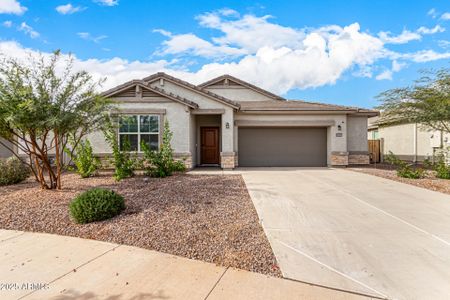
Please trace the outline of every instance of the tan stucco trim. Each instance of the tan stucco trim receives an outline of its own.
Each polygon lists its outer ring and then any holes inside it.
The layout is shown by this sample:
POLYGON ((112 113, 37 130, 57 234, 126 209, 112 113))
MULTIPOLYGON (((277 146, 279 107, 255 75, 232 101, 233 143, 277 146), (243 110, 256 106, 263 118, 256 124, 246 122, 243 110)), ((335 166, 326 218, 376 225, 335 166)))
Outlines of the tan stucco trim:
POLYGON ((349 151, 349 153, 348 151, 349 155, 367 155, 370 153, 367 151, 349 151))
POLYGON ((248 120, 236 120, 235 125, 239 127, 252 126, 265 126, 278 127, 305 126, 317 126, 326 127, 335 125, 335 120, 320 120, 316 121, 310 120, 297 120, 275 121, 270 121, 248 120))
POLYGON ((204 115, 219 114, 223 114, 225 113, 225 109, 195 109, 194 111, 193 109, 191 113, 194 115, 204 115))
POLYGON ((117 109, 112 111, 113 114, 162 114, 160 115, 166 114, 166 109, 160 109, 140 108, 135 108, 137 109, 131 108, 124 108, 122 109, 117 109))
POLYGON ((245 111, 241 110, 237 113, 242 114, 256 114, 261 115, 259 114, 272 115, 315 115, 319 114, 322 115, 326 114, 333 115, 338 114, 340 115, 349 113, 347 112, 349 111, 327 110, 247 110, 245 111))
MULTIPOLYGON (((102 96, 112 98, 113 101, 123 103, 128 101, 121 99, 114 98, 113 96, 129 88, 134 87, 147 90, 157 94, 163 97, 179 103, 187 106, 191 108, 198 108, 198 104, 185 98, 179 96, 172 93, 168 93, 163 89, 149 86, 145 85, 145 82, 137 80, 134 80, 117 87, 109 90, 103 93, 102 92, 102 96)), ((142 96, 136 91, 136 96, 133 102, 151 102, 143 100, 142 96)))
POLYGON ((132 103, 132 104, 137 103, 137 104, 142 103, 172 103, 173 101, 162 96, 160 97, 165 99, 153 99, 156 97, 149 97, 135 98, 137 97, 131 98, 132 97, 111 98, 111 100, 115 103, 119 104, 132 103))
POLYGON ((348 156, 349 154, 349 152, 341 151, 332 151, 331 154, 337 156, 348 156))

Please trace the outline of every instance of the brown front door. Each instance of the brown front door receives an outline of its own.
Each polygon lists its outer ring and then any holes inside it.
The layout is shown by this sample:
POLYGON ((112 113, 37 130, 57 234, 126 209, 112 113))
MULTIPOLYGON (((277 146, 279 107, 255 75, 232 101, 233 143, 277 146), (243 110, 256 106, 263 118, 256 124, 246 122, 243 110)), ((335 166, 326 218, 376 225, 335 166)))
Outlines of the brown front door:
POLYGON ((219 127, 201 127, 201 164, 219 164, 219 127))

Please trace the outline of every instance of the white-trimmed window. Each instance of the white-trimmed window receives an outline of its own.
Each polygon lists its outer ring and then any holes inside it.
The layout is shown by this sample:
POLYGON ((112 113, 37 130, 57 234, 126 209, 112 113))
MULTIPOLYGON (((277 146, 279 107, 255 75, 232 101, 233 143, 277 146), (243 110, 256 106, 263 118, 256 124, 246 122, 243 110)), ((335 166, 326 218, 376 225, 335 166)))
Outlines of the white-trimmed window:
POLYGON ((141 141, 147 144, 151 150, 159 151, 160 123, 160 115, 121 115, 119 119, 119 141, 120 149, 123 150, 125 141, 128 140, 130 145, 130 151, 135 151, 142 152, 141 145, 141 141))

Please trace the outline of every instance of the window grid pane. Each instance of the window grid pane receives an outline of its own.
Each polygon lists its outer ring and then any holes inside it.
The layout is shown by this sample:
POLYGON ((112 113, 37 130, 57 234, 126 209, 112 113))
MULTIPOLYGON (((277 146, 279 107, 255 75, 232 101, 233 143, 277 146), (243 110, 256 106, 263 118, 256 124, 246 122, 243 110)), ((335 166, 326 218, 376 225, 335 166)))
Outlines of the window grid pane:
POLYGON ((123 145, 126 139, 130 142, 130 151, 135 151, 142 152, 141 145, 141 141, 147 144, 151 150, 158 151, 159 149, 159 133, 160 115, 133 115, 131 116, 124 116, 120 118, 119 137, 119 141, 120 149, 124 150, 123 149, 123 145), (128 134, 130 133, 136 133, 134 134, 128 134))
POLYGON ((119 131, 122 132, 130 132, 137 133, 138 131, 138 129, 137 116, 121 116, 119 122, 120 126, 119 131))

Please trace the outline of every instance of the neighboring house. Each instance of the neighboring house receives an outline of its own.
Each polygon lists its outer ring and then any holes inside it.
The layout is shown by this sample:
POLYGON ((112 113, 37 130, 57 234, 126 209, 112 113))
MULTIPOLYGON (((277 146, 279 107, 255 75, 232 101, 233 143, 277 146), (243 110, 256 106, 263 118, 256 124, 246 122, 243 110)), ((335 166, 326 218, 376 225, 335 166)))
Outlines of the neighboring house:
MULTIPOLYGON (((172 146, 176 157, 185 159, 187 167, 218 165, 225 169, 231 169, 237 166, 302 166, 306 167, 325 166, 345 166, 349 164, 369 164, 367 137, 367 117, 379 115, 377 111, 350 107, 300 101, 290 101, 229 75, 221 76, 197 86, 163 73, 157 73, 141 80, 133 80, 106 91, 102 94, 117 103, 117 112, 120 120, 119 139, 122 144, 126 138, 131 142, 132 150, 141 151, 140 143, 144 141, 153 149, 157 150, 160 144, 164 120, 168 120, 173 135, 172 146)), ((89 136, 97 155, 110 155, 111 150, 101 133, 97 132, 89 136)))
POLYGON ((428 159, 433 160, 434 155, 441 149, 446 147, 450 147, 450 134, 439 131, 429 130, 424 127, 417 124, 403 124, 391 126, 379 126, 378 123, 379 117, 373 117, 368 119, 368 139, 379 139, 381 143, 380 149, 382 156, 392 152, 401 159, 406 161, 419 162, 428 159))

